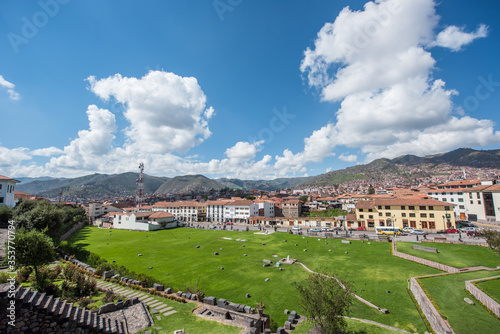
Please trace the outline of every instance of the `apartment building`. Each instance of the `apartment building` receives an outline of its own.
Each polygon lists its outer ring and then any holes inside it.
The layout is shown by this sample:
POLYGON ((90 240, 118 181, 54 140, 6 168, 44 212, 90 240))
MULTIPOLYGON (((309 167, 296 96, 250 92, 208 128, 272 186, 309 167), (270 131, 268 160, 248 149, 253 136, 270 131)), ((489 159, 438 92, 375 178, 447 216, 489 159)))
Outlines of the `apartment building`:
POLYGON ((490 186, 484 185, 468 189, 464 191, 467 219, 471 221, 487 220, 488 221, 500 221, 500 184, 495 184, 490 186))
POLYGON ((224 222, 238 222, 247 223, 250 216, 250 207, 253 202, 248 200, 235 200, 227 203, 224 207, 224 222))
POLYGON ((206 204, 194 201, 179 201, 177 202, 160 202, 153 204, 151 210, 154 211, 162 211, 167 212, 175 216, 175 219, 186 222, 193 222, 204 221, 206 218, 206 204))
POLYGON ((455 204, 454 208, 454 212, 455 216, 462 220, 466 220, 467 215, 466 204, 466 196, 464 192, 468 189, 474 189, 472 188, 445 188, 437 190, 428 190, 427 195, 435 199, 443 202, 447 202, 453 204, 455 204))
POLYGON ((285 218, 296 218, 300 217, 302 210, 302 204, 303 202, 297 199, 290 199, 292 200, 287 200, 282 203, 281 205, 282 213, 285 218))
POLYGON ((92 202, 84 205, 84 207, 87 217, 91 220, 89 221, 93 222, 99 217, 112 212, 123 212, 123 208, 120 206, 113 206, 115 205, 108 203, 92 202))
POLYGON ((224 220, 224 208, 226 204, 230 202, 229 200, 218 200, 214 201, 208 201, 204 203, 206 206, 206 220, 210 222, 223 222, 224 220))
POLYGON ((0 205, 5 205, 9 207, 14 207, 16 203, 15 200, 15 188, 16 184, 20 182, 20 181, 1 175, 0 176, 0 205))
POLYGON ((413 198, 397 198, 395 199, 379 199, 364 201, 359 201, 356 206, 356 219, 360 227, 374 228, 378 226, 412 227, 417 229, 432 230, 443 230, 450 227, 456 227, 453 209, 454 204, 447 203, 433 199, 413 198))
POLYGON ((150 212, 114 213, 113 218, 113 228, 120 229, 146 231, 150 231, 168 228, 172 228, 177 226, 177 222, 172 214, 166 212, 159 211, 155 212, 150 212))
POLYGON ((265 201, 259 200, 261 201, 254 201, 250 206, 250 215, 253 216, 258 216, 270 218, 274 218, 275 216, 275 206, 274 202, 269 201, 265 201))

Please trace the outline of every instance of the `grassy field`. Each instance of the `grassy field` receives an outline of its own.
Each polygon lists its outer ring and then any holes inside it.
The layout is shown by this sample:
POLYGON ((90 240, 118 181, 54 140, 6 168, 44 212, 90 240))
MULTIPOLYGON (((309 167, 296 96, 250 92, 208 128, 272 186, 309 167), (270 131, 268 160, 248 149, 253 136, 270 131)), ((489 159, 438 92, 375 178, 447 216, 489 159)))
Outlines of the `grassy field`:
POLYGON ((500 278, 496 278, 498 279, 493 279, 485 281, 483 281, 475 283, 475 285, 479 287, 481 290, 487 294, 497 302, 500 303, 500 278))
MULTIPOLYGON (((389 329, 378 325, 372 324, 367 323, 356 320, 351 319, 347 319, 347 324, 349 333, 359 333, 382 334, 401 334, 401 332, 389 329)), ((311 322, 305 321, 298 325, 292 334, 307 334, 307 332, 313 328, 311 322)))
POLYGON ((438 253, 434 253, 420 250, 413 249, 413 245, 417 243, 407 242, 397 242, 397 250, 404 253, 416 256, 454 267, 459 268, 482 266, 493 268, 500 266, 500 256, 488 247, 480 246, 466 246, 458 244, 451 244, 427 242, 417 244, 419 245, 428 247, 437 248, 438 253))
POLYGON ((440 273, 437 270, 392 256, 390 243, 354 241, 350 244, 344 244, 339 240, 311 238, 281 233, 258 235, 251 232, 213 231, 190 229, 179 229, 150 232, 138 232, 118 230, 107 230, 88 227, 76 233, 70 241, 80 245, 90 251, 138 273, 142 272, 175 289, 186 290, 197 286, 209 296, 214 296, 254 307, 261 300, 266 303, 266 312, 281 326, 287 317, 283 312, 284 308, 301 312, 294 283, 303 281, 309 274, 299 265, 282 265, 285 271, 280 271, 275 266, 263 268, 263 259, 276 261, 287 256, 297 259, 313 270, 335 272, 350 282, 355 293, 382 308, 387 308, 390 314, 383 314, 359 302, 354 302, 350 316, 374 321, 412 331, 424 332, 426 328, 406 290, 408 277, 440 273), (246 293, 250 294, 251 298, 245 298, 246 293), (247 241, 235 241, 239 238, 247 241))
POLYGON ((500 275, 500 270, 495 271, 479 271, 425 278, 419 279, 420 284, 434 302, 442 316, 446 317, 456 333, 464 334, 471 333, 499 333, 500 329, 500 320, 495 316, 488 312, 487 308, 481 304, 465 290, 465 281, 500 275), (469 305, 463 299, 467 297, 474 301, 476 305, 469 305))

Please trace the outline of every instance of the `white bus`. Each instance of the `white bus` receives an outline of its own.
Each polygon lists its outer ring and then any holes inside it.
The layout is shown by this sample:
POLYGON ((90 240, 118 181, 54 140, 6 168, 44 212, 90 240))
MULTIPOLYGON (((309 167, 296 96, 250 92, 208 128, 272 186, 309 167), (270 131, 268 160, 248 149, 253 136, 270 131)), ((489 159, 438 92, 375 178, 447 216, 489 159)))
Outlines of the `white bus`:
POLYGON ((379 235, 395 235, 393 234, 399 235, 402 233, 402 229, 400 227, 386 226, 378 226, 380 227, 376 227, 376 233, 379 235))

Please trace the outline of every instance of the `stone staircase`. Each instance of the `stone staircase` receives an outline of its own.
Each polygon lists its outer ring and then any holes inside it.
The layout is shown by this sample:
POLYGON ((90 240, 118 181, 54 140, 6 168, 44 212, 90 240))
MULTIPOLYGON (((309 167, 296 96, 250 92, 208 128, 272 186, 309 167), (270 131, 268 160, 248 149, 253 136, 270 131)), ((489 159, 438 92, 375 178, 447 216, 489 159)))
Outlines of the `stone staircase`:
POLYGON ((55 298, 51 295, 47 295, 43 293, 19 286, 15 292, 15 300, 27 306, 27 304, 34 308, 45 311, 45 313, 60 319, 65 319, 74 323, 80 328, 86 328, 93 332, 108 333, 127 334, 128 330, 126 324, 122 321, 106 319, 98 314, 71 304, 59 298, 55 298))

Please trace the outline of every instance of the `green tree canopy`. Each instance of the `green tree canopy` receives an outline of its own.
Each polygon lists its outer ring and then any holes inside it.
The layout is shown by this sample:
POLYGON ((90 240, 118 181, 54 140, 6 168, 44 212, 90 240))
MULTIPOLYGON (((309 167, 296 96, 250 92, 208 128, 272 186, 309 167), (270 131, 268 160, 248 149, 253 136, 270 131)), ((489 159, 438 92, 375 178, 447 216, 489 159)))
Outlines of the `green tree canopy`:
POLYGON ((42 232, 35 229, 29 231, 22 228, 16 231, 15 238, 15 260, 17 265, 34 266, 36 278, 38 284, 40 283, 38 270, 42 266, 51 262, 54 257, 54 245, 50 237, 42 232))
POLYGON ((9 207, 5 205, 0 205, 0 222, 2 222, 6 223, 12 219, 13 213, 12 209, 9 207))
POLYGON ((491 229, 486 229, 480 232, 481 236, 485 237, 487 243, 489 244, 490 248, 494 250, 500 254, 500 231, 495 230, 491 229))
POLYGON ((347 325, 346 321, 342 316, 347 315, 350 309, 352 302, 352 296, 346 282, 340 279, 335 275, 329 275, 325 272, 318 274, 311 274, 303 284, 296 283, 296 287, 300 294, 300 303, 305 316, 311 320, 314 326, 320 333, 329 334, 340 333, 344 331, 347 325))
POLYGON ((304 196, 300 196, 299 199, 299 200, 303 202, 307 202, 309 198, 307 195, 302 195, 304 196))

